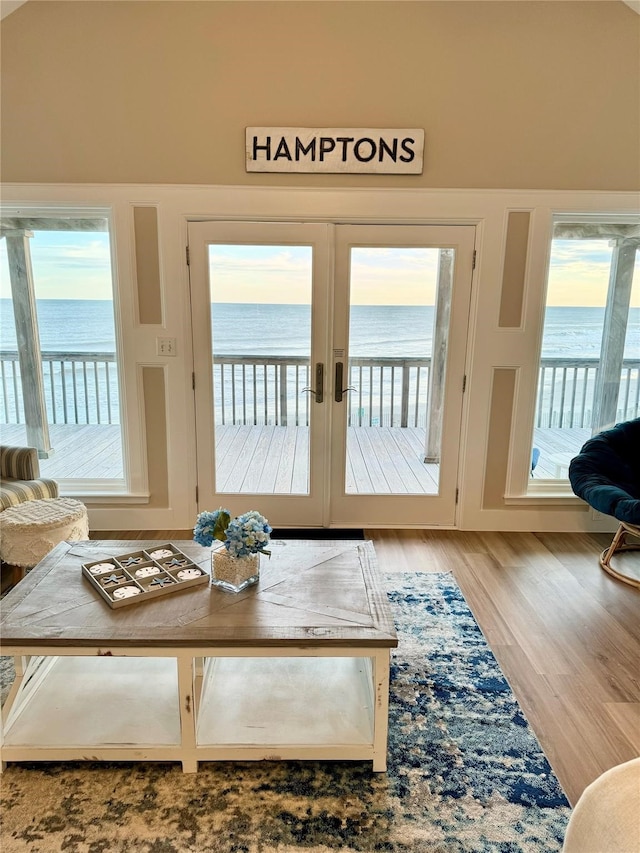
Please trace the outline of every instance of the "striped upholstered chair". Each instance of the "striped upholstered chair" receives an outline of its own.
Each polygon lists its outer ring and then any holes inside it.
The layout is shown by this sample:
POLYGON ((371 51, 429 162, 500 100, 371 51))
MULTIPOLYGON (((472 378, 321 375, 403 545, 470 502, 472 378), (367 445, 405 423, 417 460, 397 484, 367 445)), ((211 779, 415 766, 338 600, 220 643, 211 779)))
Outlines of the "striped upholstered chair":
POLYGON ((24 447, 0 446, 0 511, 29 500, 58 497, 59 493, 58 483, 54 480, 40 477, 38 454, 36 448, 24 447))

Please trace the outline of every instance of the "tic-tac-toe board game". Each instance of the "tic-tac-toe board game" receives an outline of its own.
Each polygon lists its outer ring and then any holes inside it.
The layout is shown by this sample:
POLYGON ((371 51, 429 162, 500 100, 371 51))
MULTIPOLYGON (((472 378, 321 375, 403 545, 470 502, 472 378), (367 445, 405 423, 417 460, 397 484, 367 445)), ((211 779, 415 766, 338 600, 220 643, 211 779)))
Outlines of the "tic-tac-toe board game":
POLYGON ((82 573, 110 607, 117 608, 176 592, 187 587, 208 583, 210 579, 210 575, 171 543, 156 546, 149 550, 143 550, 107 558, 82 565, 82 573))

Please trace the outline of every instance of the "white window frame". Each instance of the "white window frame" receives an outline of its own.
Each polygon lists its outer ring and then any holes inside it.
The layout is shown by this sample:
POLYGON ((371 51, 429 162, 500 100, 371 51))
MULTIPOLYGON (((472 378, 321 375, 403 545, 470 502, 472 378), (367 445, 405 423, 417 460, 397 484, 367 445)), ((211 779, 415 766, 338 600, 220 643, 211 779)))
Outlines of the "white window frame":
POLYGON ((0 215, 4 218, 31 219, 37 218, 56 219, 86 219, 97 218, 106 219, 109 244, 115 331, 115 352, 118 376, 119 411, 123 461, 123 478, 56 478, 64 495, 76 497, 88 503, 147 503, 149 496, 147 468, 144 452, 144 413, 141 409, 141 375, 136 371, 127 368, 128 361, 126 354, 128 336, 123 333, 123 314, 134 314, 133 287, 124 288, 119 285, 123 281, 135 282, 133 263, 126 263, 134 256, 130 238, 131 228, 129 222, 123 228, 122 215, 118 216, 112 205, 89 205, 75 204, 51 206, 26 202, 1 206, 0 215))
POLYGON ((537 327, 536 358, 531 373, 523 366, 519 367, 516 382, 516 410, 514 414, 508 480, 509 487, 505 497, 505 504, 539 503, 549 505, 573 505, 579 502, 575 496, 568 478, 546 479, 535 479, 530 476, 530 469, 537 404, 540 363, 541 359, 551 257, 555 226, 559 223, 602 225, 611 224, 640 226, 640 215, 626 212, 616 213, 591 211, 587 213, 550 210, 546 211, 545 222, 534 223, 528 254, 527 280, 529 285, 529 309, 538 312, 537 327), (530 284, 532 276, 544 279, 544 287, 538 291, 539 300, 537 305, 532 305, 530 284), (546 251, 542 252, 540 248, 542 240, 546 241, 546 251), (523 396, 528 395, 529 399, 525 401, 523 396))

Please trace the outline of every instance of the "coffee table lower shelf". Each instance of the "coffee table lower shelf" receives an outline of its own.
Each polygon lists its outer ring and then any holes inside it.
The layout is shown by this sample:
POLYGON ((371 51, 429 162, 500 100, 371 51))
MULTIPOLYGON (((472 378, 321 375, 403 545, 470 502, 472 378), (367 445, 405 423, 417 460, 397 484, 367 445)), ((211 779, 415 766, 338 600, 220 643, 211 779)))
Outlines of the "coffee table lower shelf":
POLYGON ((17 761, 89 760, 94 761, 181 761, 184 772, 196 772, 200 761, 247 760, 372 760, 374 771, 386 771, 389 649, 356 648, 294 649, 276 648, 171 649, 104 650, 81 648, 59 650, 31 649, 29 656, 16 655, 16 649, 2 651, 15 656, 16 678, 3 709, 2 763, 17 761))

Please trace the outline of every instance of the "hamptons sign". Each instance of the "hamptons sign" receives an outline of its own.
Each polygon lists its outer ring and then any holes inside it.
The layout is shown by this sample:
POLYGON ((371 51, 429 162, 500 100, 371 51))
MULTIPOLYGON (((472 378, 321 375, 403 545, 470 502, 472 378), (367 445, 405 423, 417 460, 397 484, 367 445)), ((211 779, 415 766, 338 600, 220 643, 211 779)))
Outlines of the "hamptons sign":
POLYGON ((251 172, 298 172, 404 174, 422 174, 423 164, 424 130, 412 128, 392 129, 368 128, 305 128, 283 127, 246 127, 246 171, 251 172))

